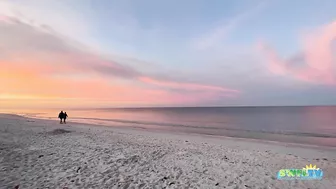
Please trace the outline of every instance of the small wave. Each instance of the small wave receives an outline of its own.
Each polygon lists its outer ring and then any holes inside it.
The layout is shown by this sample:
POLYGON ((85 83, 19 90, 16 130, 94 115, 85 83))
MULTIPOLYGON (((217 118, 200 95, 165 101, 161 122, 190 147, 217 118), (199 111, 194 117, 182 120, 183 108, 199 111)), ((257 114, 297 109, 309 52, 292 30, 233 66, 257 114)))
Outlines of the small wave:
MULTIPOLYGON (((331 138, 336 138, 336 135, 324 133, 312 133, 306 132, 284 131, 277 131, 255 130, 251 130, 235 128, 221 127, 206 126, 206 124, 203 126, 199 126, 183 124, 172 123, 158 122, 153 122, 134 120, 111 119, 101 118, 90 118, 74 117, 80 121, 81 120, 87 120, 84 122, 91 122, 88 120, 97 121, 101 121, 118 123, 129 124, 145 125, 156 126, 157 128, 164 127, 170 127, 190 129, 214 130, 229 131, 245 132, 252 133, 274 134, 277 135, 288 135, 306 137, 312 137, 331 138)), ((146 127, 142 127, 140 128, 144 128, 146 127)))
MULTIPOLYGON (((110 126, 114 125, 111 123, 134 124, 132 127, 147 129, 151 129, 153 127, 145 127, 148 126, 155 126, 156 129, 159 129, 163 127, 168 128, 180 128, 188 130, 188 129, 199 130, 198 133, 202 134, 202 129, 203 131, 210 130, 226 131, 243 132, 253 134, 253 133, 258 134, 259 133, 265 134, 284 135, 304 137, 330 138, 336 138, 336 134, 318 133, 307 132, 285 131, 279 131, 257 130, 252 130, 229 127, 225 122, 226 127, 222 127, 206 126, 206 123, 204 123, 204 126, 199 126, 188 124, 177 123, 157 122, 146 121, 134 120, 114 119, 100 118, 75 117, 71 118, 76 122, 94 124, 102 124, 110 126)), ((32 118, 49 119, 56 120, 56 118, 52 117, 43 116, 43 113, 36 113, 32 114, 16 114, 18 115, 32 118)))

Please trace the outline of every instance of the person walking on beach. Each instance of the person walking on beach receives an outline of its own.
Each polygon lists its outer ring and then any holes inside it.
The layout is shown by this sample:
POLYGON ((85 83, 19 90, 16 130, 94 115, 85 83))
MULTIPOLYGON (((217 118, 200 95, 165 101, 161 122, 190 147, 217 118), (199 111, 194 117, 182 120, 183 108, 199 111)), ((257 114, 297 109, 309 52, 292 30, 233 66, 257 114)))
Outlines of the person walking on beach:
POLYGON ((66 120, 68 116, 66 112, 65 111, 63 116, 64 124, 66 124, 66 120))
POLYGON ((60 124, 62 124, 62 119, 64 118, 64 114, 63 111, 61 111, 58 116, 58 117, 60 120, 60 124))

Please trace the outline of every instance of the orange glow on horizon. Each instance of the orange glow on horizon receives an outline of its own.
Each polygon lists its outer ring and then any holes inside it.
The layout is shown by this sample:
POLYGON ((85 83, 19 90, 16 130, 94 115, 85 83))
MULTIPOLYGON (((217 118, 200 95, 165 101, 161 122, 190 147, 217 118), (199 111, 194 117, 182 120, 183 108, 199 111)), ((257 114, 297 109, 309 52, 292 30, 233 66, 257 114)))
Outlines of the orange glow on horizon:
POLYGON ((127 106, 139 106, 168 104, 173 105, 185 105, 205 102, 216 99, 237 96, 239 91, 222 87, 177 81, 173 79, 165 79, 147 74, 137 67, 128 66, 117 58, 104 56, 98 52, 54 31, 43 30, 39 25, 23 22, 15 17, 4 17, 0 17, 0 24, 3 34, 0 38, 1 42, 1 48, 5 49, 0 61, 0 108, 31 108, 36 107, 40 108, 55 107, 88 107, 127 106))

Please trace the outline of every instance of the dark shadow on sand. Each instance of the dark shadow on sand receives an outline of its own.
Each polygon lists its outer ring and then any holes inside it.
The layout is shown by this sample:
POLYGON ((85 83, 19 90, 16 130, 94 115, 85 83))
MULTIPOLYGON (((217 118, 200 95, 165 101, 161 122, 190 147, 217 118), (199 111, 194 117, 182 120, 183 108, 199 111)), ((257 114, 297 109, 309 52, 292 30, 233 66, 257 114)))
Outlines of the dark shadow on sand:
POLYGON ((73 132, 73 131, 62 129, 54 129, 54 130, 47 132, 47 134, 52 135, 57 135, 69 133, 73 132))

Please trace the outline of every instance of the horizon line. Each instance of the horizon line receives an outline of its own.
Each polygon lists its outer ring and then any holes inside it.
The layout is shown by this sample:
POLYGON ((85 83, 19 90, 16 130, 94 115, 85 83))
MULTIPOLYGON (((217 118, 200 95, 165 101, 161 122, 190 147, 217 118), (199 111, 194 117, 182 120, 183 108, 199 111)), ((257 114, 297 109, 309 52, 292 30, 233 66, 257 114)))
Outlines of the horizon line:
POLYGON ((253 105, 255 106, 249 105, 244 105, 238 106, 240 105, 232 106, 152 106, 126 107, 112 107, 90 108, 68 108, 73 110, 80 109, 80 110, 87 109, 97 109, 95 110, 104 109, 139 109, 154 108, 158 109, 171 108, 258 108, 277 107, 329 107, 336 106, 336 104, 334 105, 253 105))

